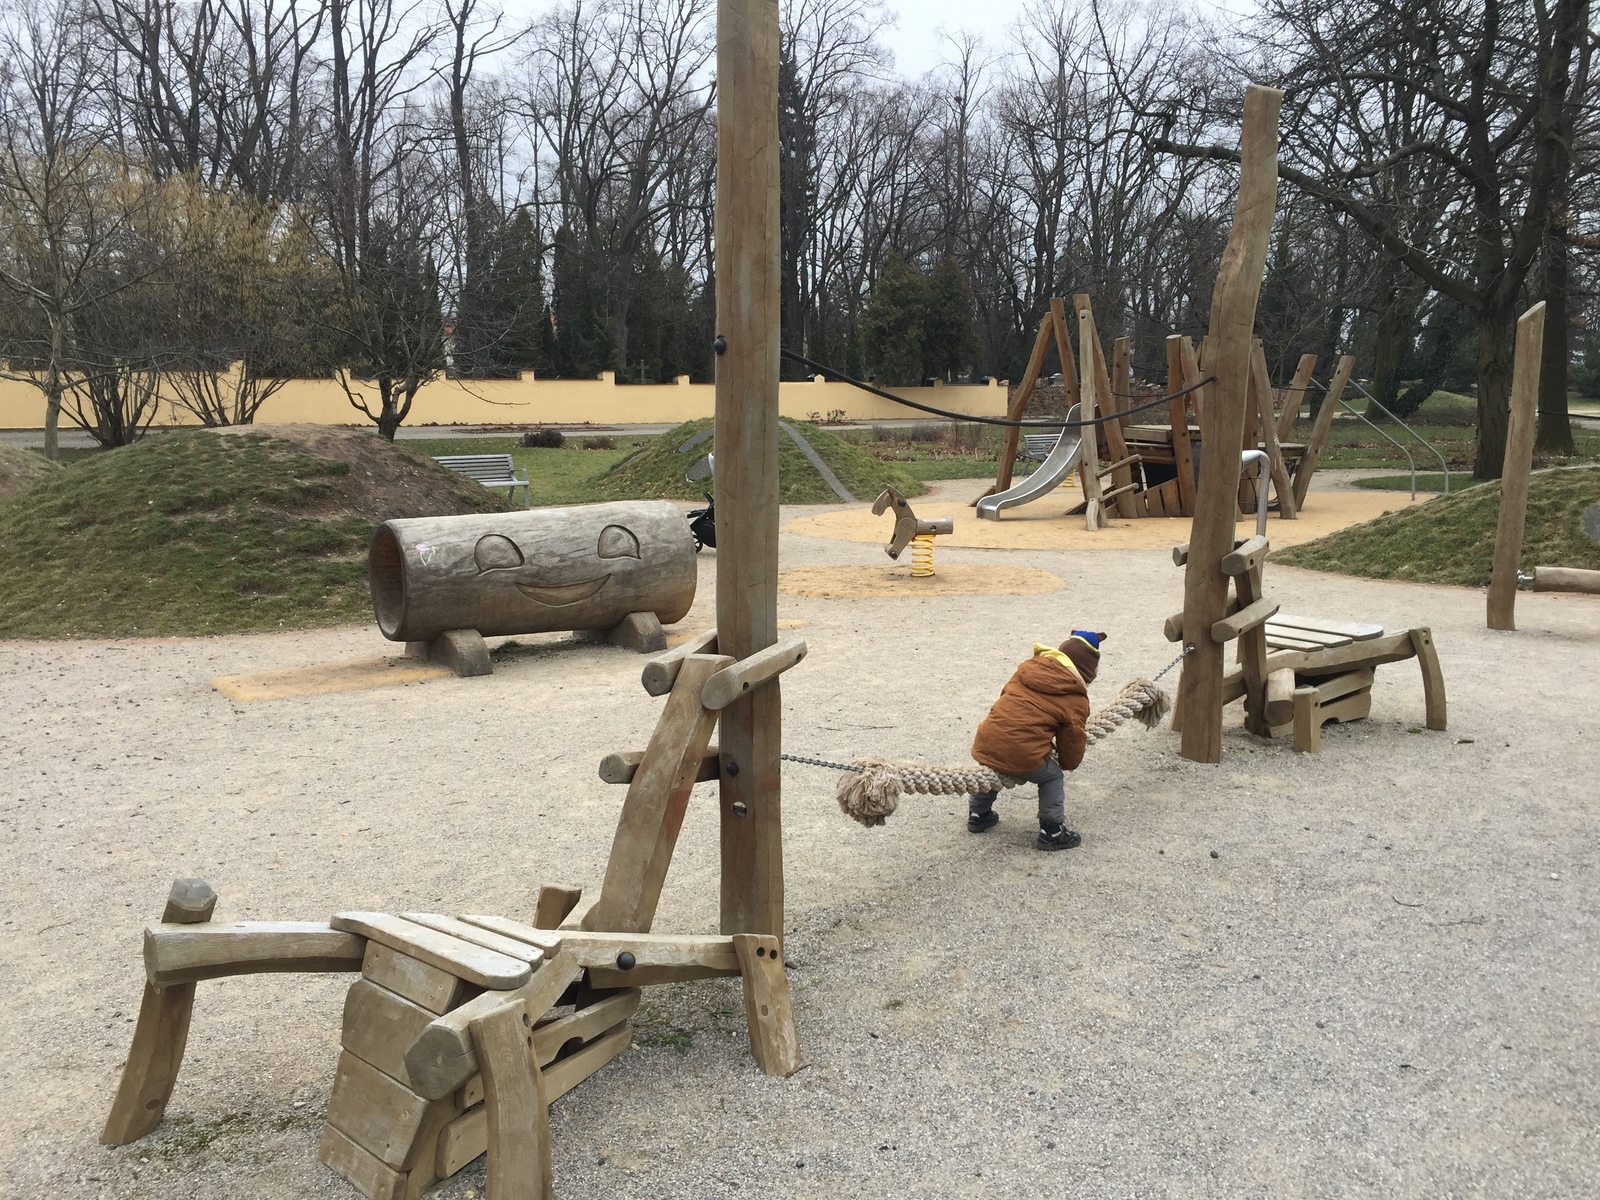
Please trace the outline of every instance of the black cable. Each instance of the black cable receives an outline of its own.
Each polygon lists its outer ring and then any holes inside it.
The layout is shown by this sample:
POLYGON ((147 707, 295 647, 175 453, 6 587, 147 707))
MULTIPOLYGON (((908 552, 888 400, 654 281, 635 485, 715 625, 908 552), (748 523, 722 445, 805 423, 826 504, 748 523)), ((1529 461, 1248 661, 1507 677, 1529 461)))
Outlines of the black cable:
POLYGON ((780 348, 781 355, 791 360, 872 394, 910 408, 958 421, 1006 427, 1023 428, 1032 427, 1058 429, 1096 426, 1160 406, 1189 394, 1215 380, 1215 376, 1209 376, 1182 390, 1115 413, 1108 413, 1089 420, 1069 421, 1062 419, 1013 420, 962 414, 905 399, 785 348, 780 348))

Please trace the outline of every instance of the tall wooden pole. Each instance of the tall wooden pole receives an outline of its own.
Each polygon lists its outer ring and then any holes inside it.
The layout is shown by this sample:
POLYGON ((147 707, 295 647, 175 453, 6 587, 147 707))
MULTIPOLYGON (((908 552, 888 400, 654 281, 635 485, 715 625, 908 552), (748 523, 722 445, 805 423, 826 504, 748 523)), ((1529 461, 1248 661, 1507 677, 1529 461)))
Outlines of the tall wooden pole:
MULTIPOLYGON (((779 181, 777 102, 779 47, 778 0, 719 0, 717 22, 718 136, 714 229, 717 332, 726 343, 716 362, 715 480, 717 503, 717 624, 719 653, 742 659, 777 641, 776 593, 778 565, 779 181)), ((783 873, 780 790, 781 704, 779 682, 772 680, 722 710, 719 740, 721 759, 721 931, 783 936, 783 873)))
POLYGON ((1518 320, 1510 408, 1510 419, 1500 483, 1501 492, 1491 576, 1487 597, 1487 626, 1492 629, 1514 631, 1518 568, 1524 539, 1527 498, 1536 425, 1546 305, 1541 300, 1518 320))
POLYGON ((1215 379, 1201 412, 1202 456, 1185 578, 1184 647, 1194 647, 1184 663, 1178 702, 1182 712, 1182 756, 1194 761, 1215 763, 1221 760, 1224 644, 1211 639, 1211 626, 1225 615, 1228 578, 1221 571, 1221 559, 1233 549, 1252 350, 1254 321, 1275 210, 1277 179, 1278 117, 1283 92, 1251 84, 1246 91, 1241 138, 1240 178, 1236 214, 1214 287, 1205 368, 1215 379))

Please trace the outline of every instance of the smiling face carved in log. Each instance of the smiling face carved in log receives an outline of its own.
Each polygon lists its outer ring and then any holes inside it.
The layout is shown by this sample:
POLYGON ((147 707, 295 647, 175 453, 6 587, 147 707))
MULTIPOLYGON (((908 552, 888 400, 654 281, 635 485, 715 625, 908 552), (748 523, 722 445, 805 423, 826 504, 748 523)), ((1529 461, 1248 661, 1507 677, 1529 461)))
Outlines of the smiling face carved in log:
POLYGON ((396 520, 385 523, 375 535, 369 557, 374 606, 381 631, 392 640, 421 641, 450 629, 475 629, 485 636, 613 627, 631 612, 653 612, 664 625, 681 619, 693 601, 696 579, 693 540, 682 512, 667 502, 624 502, 521 512, 396 520))

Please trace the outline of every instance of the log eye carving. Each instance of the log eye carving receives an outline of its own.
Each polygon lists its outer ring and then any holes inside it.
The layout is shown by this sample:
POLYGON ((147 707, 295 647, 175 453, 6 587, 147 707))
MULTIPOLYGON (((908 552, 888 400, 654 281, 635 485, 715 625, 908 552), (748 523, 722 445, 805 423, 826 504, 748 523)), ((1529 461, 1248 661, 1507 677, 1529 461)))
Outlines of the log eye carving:
POLYGON ((637 537, 625 527, 613 524, 605 527, 600 534, 597 547, 597 554, 602 559, 625 558, 639 559, 641 555, 637 537))
POLYGON ((502 535, 490 534, 482 537, 476 544, 474 554, 475 562, 480 573, 492 570, 514 568, 524 565, 524 558, 520 550, 512 540, 502 535))

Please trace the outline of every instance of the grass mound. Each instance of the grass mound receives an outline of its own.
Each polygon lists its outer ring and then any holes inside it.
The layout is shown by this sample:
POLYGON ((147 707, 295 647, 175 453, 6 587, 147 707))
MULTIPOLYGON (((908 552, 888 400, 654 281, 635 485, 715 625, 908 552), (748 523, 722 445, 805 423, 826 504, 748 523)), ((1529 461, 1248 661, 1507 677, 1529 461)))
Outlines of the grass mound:
POLYGON ((0 446, 0 498, 12 495, 39 480, 61 469, 60 464, 47 459, 41 454, 31 450, 0 446))
POLYGON ((69 466, 0 503, 0 637, 57 637, 206 634, 371 621, 371 607, 365 580, 367 546, 376 523, 388 518, 499 510, 509 507, 503 497, 365 432, 309 426, 274 426, 270 433, 252 428, 165 433, 69 466))
MULTIPOLYGON (((711 486, 708 479, 703 486, 687 482, 684 476, 692 464, 714 447, 709 436, 686 451, 679 450, 684 443, 714 424, 710 417, 687 422, 664 434, 596 480, 596 489, 607 498, 654 498, 697 499, 711 486)), ((858 501, 871 501, 888 485, 909 496, 921 495, 928 489, 899 465, 883 462, 827 430, 803 423, 794 426, 858 501)), ((779 501, 788 504, 838 503, 839 499, 789 437, 779 431, 779 501)))
MULTIPOLYGON (((1489 583, 1500 497, 1500 484, 1496 482, 1475 486, 1276 553, 1272 561, 1289 565, 1366 577, 1482 587, 1489 583)), ((1531 476, 1521 570, 1547 564, 1600 570, 1600 543, 1586 536, 1581 527, 1583 509, 1600 501, 1600 468, 1568 468, 1537 472, 1531 476)))

